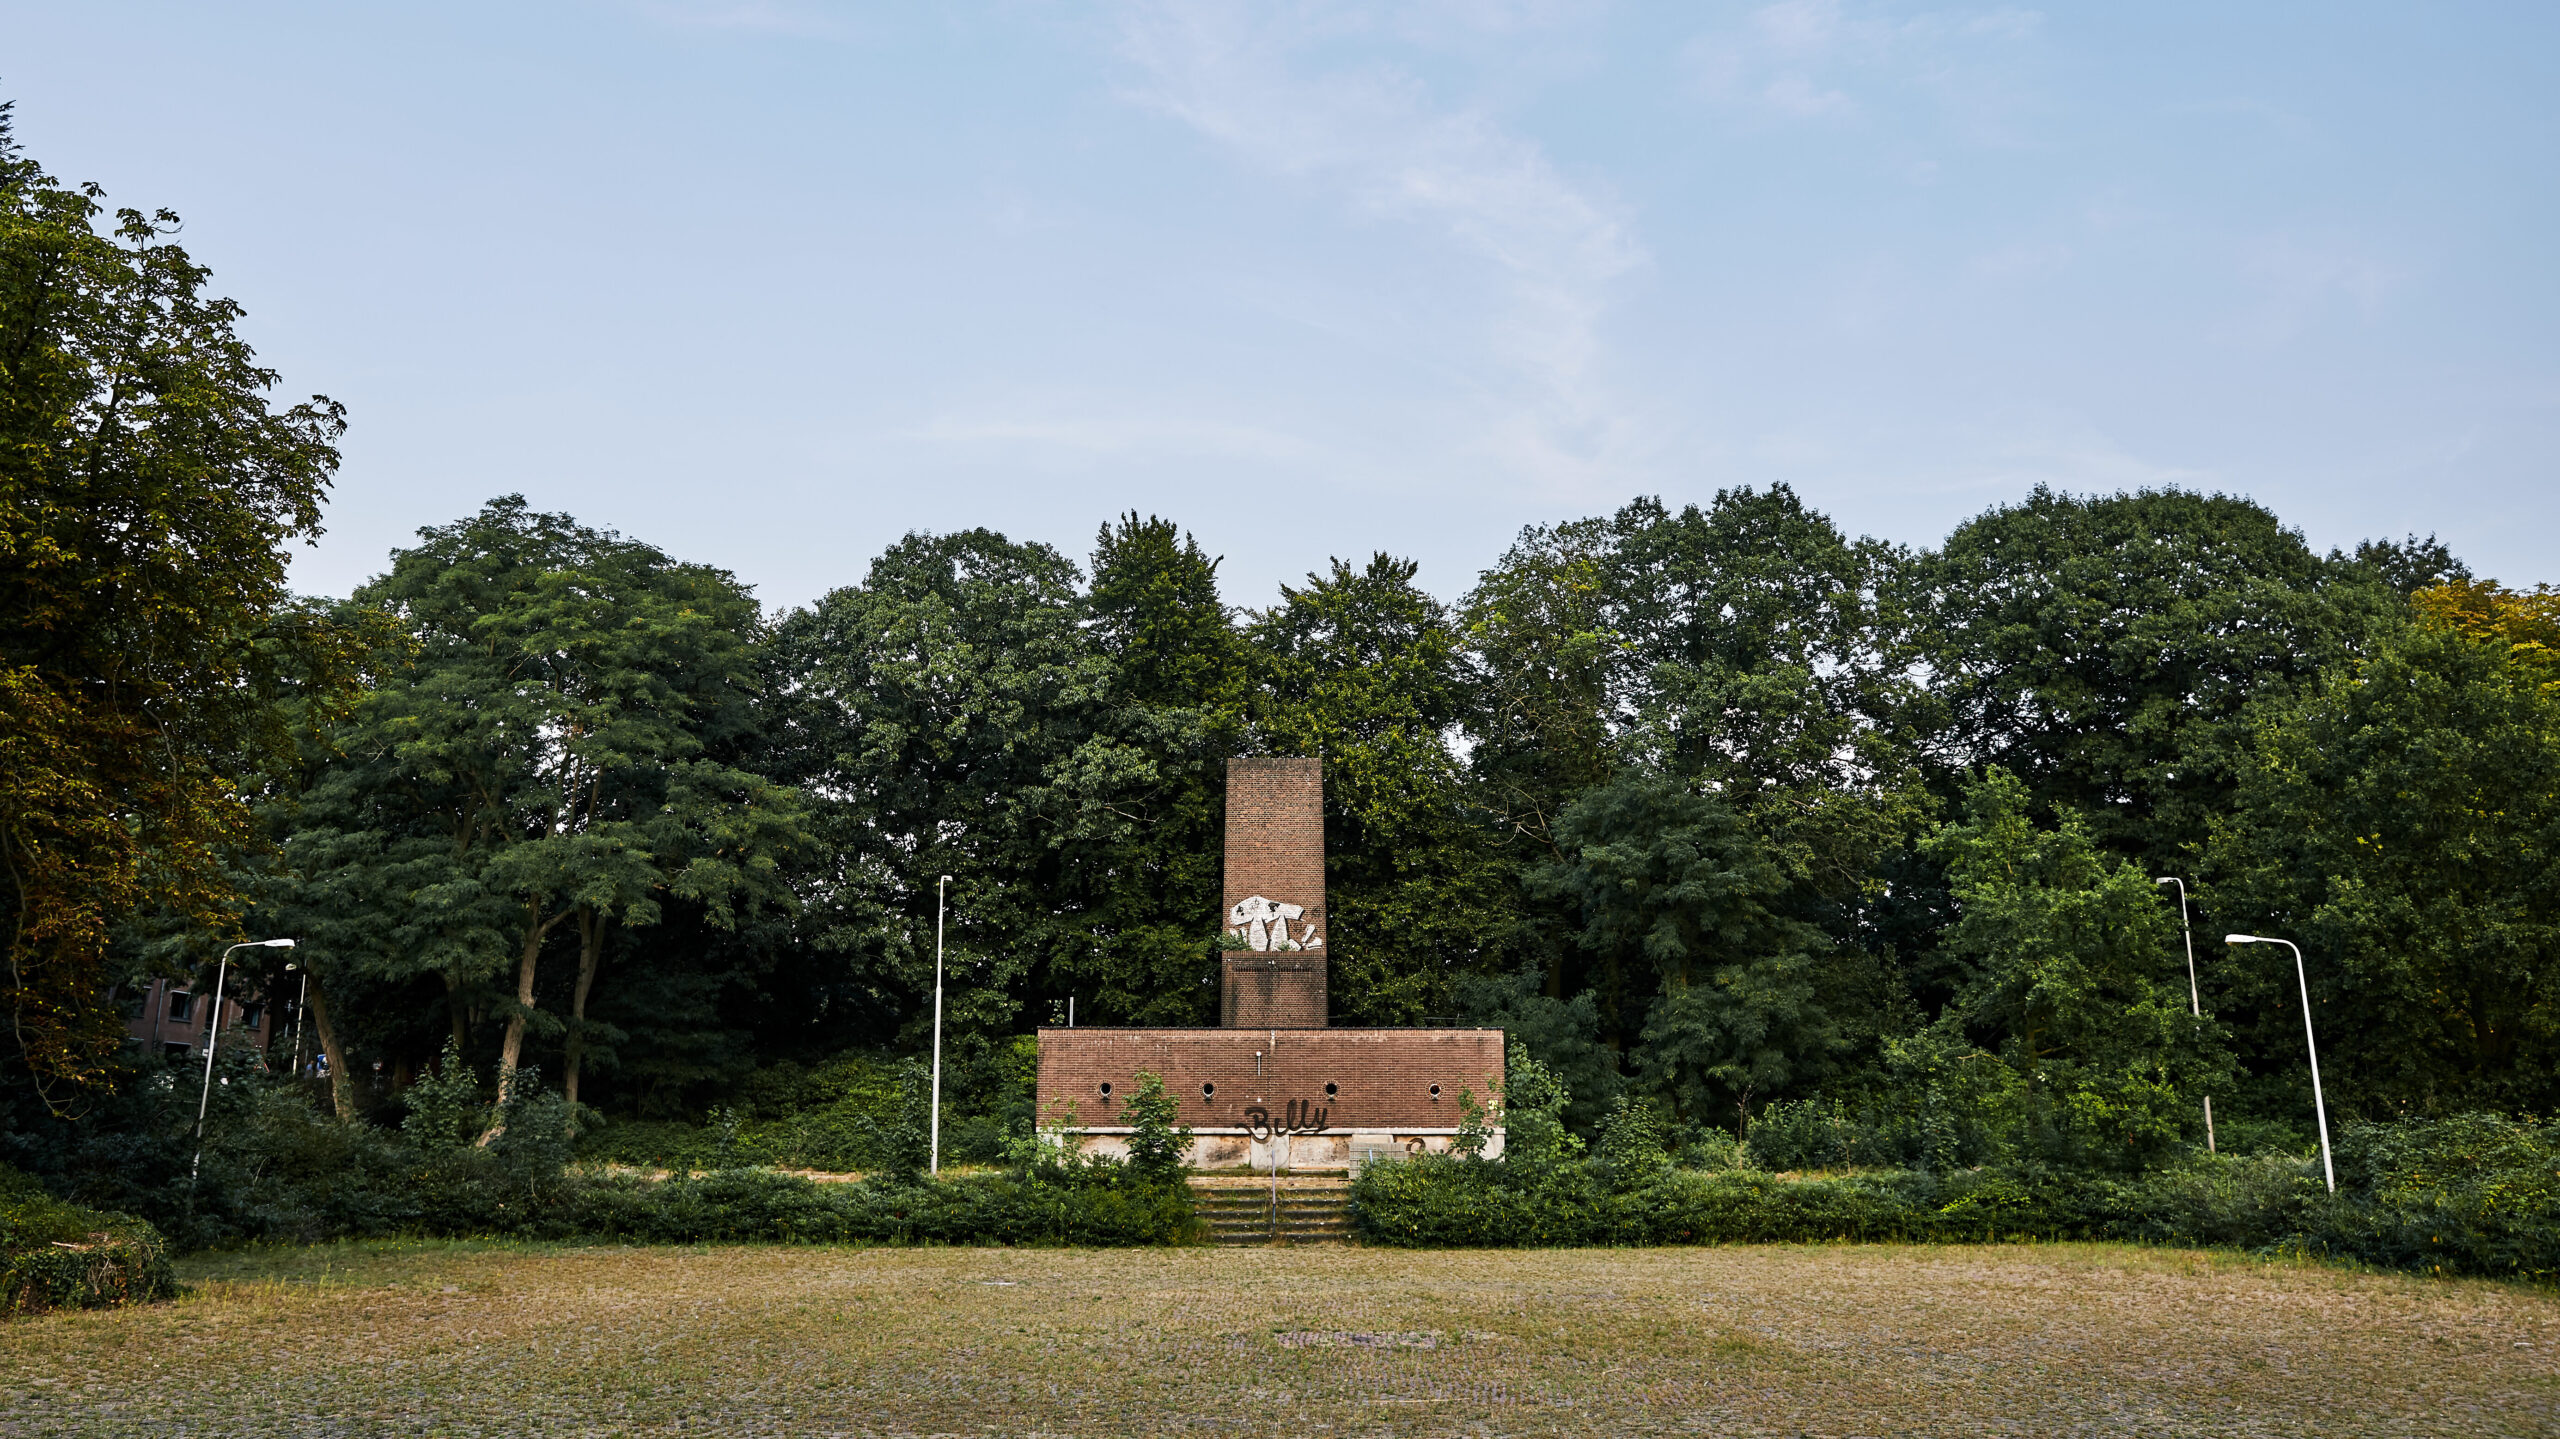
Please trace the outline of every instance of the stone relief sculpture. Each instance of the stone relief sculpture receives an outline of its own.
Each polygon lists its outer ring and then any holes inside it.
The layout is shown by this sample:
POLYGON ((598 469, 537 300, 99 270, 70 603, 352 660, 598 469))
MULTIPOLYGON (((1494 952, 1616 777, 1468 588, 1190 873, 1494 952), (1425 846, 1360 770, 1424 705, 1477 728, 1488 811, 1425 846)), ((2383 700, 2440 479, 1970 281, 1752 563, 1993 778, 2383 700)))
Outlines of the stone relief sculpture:
POLYGON ((1229 920, 1234 930, 1243 935, 1250 949, 1257 952, 1286 951, 1321 948, 1324 941, 1312 921, 1302 923, 1293 936, 1291 922, 1304 920, 1305 911, 1302 906, 1274 901, 1256 894, 1230 907, 1229 920))

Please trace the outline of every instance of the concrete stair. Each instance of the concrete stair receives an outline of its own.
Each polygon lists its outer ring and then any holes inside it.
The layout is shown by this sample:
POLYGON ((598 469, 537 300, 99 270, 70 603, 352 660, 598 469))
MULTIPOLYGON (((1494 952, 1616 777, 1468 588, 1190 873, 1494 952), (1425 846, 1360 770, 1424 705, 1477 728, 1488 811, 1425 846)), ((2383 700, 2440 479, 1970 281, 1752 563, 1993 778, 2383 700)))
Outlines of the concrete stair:
POLYGON ((1211 1243, 1222 1245, 1318 1244, 1348 1242, 1353 1235, 1348 1210, 1350 1183, 1343 1175, 1284 1175, 1279 1182, 1275 1217, 1272 1179, 1264 1177, 1194 1176, 1191 1183, 1196 1212, 1207 1225, 1211 1243))

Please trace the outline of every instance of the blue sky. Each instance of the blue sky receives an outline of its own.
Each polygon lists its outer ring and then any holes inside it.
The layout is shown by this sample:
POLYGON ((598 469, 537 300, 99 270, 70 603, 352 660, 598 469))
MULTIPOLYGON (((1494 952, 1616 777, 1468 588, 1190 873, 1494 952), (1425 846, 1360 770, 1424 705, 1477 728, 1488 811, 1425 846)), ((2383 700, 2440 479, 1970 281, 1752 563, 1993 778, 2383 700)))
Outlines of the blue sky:
POLYGON ((17 99, 21 141, 60 177, 104 184, 113 203, 173 207, 289 393, 329 392, 353 417, 327 538, 296 564, 299 587, 343 593, 412 533, 509 491, 733 570, 779 604, 850 582, 901 532, 986 525, 1085 555, 1097 524, 1127 508, 1173 516, 1222 556, 1230 601, 1256 605, 1329 556, 1398 551, 1453 597, 1527 524, 1784 480, 1851 530, 1918 545, 2040 482, 2080 491, 2167 483, 2253 495, 2322 546, 2434 530, 2489 576, 2560 581, 2559 6, 2063 5, 1412 3, 834 5, 817 0, 0 4, 0 94, 17 99))

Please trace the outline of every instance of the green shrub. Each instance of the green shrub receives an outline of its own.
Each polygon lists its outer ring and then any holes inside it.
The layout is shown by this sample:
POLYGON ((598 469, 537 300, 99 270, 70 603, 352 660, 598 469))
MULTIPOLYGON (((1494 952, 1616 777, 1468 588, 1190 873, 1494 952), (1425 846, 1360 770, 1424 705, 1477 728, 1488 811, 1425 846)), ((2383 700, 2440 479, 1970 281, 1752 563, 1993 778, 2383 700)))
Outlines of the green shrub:
MULTIPOLYGON (((2320 1254, 2424 1272, 2560 1279, 2560 1142, 2549 1124, 2491 1114, 2349 1127, 2339 1134, 2339 1193, 2327 1193, 2316 1162, 2301 1157, 2197 1155, 2139 1176, 2025 1160, 1940 1173, 1910 1168, 1779 1175, 1742 1168, 1658 1169, 1636 1183, 1640 1145, 1634 1128, 1621 1131, 1622 1159, 1509 1166, 1442 1155, 1368 1168, 1352 1185, 1354 1223, 1370 1242, 1415 1247, 1483 1247, 1864 1240, 1979 1242, 2019 1239, 2105 1239, 2320 1254)), ((1828 1143, 1838 1110, 1781 1110, 1785 1143, 1828 1143)))
POLYGON ((1185 1186, 1148 1181, 1122 1165, 1047 1166, 1024 1176, 984 1175, 938 1181, 877 1180, 833 1185, 763 1170, 731 1170, 655 1183, 625 1178, 582 1185, 566 1219, 578 1233, 658 1243, 761 1241, 828 1243, 1066 1244, 1112 1246, 1189 1243, 1199 1236, 1191 1197, 1185 1186))
POLYGON ((0 1166, 0 1315, 13 1316, 66 1308, 97 1308, 151 1302, 172 1297, 176 1292, 167 1243, 151 1225, 130 1215, 80 1209, 53 1198, 29 1177, 0 1166))

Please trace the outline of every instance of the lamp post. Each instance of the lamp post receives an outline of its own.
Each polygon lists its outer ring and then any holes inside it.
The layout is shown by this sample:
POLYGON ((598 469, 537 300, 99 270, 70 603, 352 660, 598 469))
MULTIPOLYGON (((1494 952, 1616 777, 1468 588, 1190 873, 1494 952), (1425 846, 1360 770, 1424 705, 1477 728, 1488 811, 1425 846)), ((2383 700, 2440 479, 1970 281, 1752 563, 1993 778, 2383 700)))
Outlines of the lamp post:
MULTIPOLYGON (((2181 923, 2190 978, 2191 1000, 2191 1014, 2201 1025, 2200 993, 2193 951, 2192 930, 2188 912, 2188 897, 2182 878, 2166 877, 2155 881, 2155 885, 2173 885, 2177 887, 2181 913, 2181 923)), ((2207 1128, 2209 1153, 2217 1152, 2209 1093, 2203 1099, 2203 1111, 2207 1128)))
POLYGON ((217 990, 208 1024, 208 1035, 205 1047, 205 1065, 195 1142, 195 1152, 190 1171, 190 1200, 193 1193, 201 1161, 201 1151, 207 1112, 214 1059, 217 1046, 229 955, 241 947, 260 947, 292 949, 296 944, 292 938, 234 944, 223 951, 218 969, 217 990))
POLYGON ((941 875, 937 885, 936 967, 934 996, 929 1153, 929 1173, 938 1177, 939 1127, 944 972, 945 893, 952 876, 941 875))
POLYGON ((2330 1192, 2334 1193, 2335 1183, 2325 1112, 2325 1105, 2318 1068, 2306 976, 2299 947, 2288 940, 2239 934, 2227 934, 2225 943, 2235 945, 2273 943, 2285 945, 2292 952, 2297 964, 2297 979, 2301 992, 2306 1031, 2306 1043, 2315 1097, 2315 1111, 2318 1122, 2325 1179, 2330 1192))
MULTIPOLYGON (((302 1077, 303 1061, 302 1041, 304 1012, 307 1008, 308 981, 309 975, 305 969, 301 974, 300 988, 297 999, 292 1053, 293 1073, 297 1082, 302 1077)), ((301 969, 297 964, 289 963, 285 966, 289 973, 301 969)))

